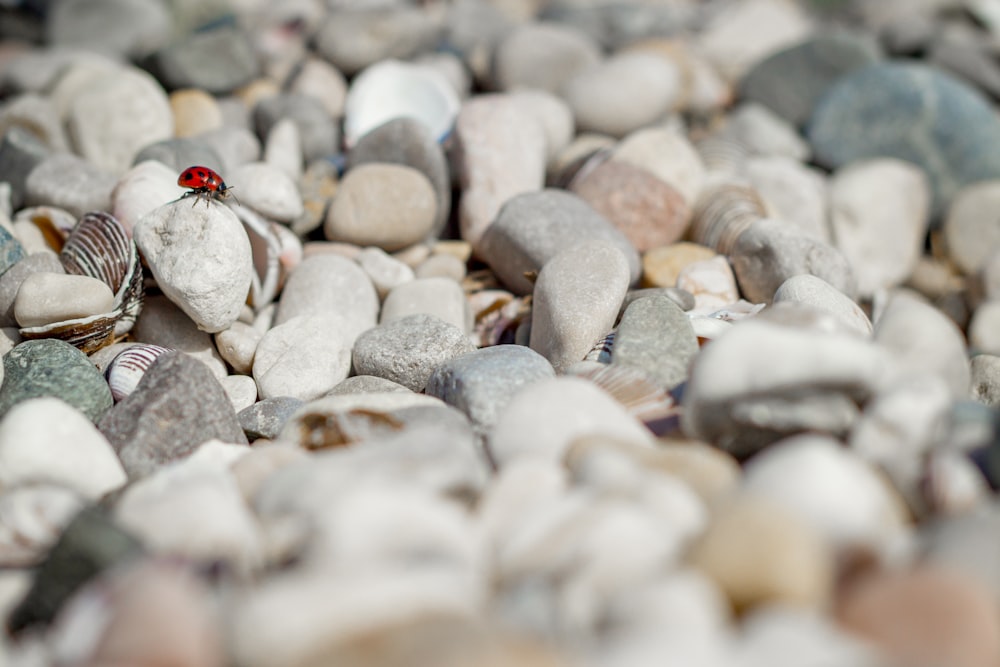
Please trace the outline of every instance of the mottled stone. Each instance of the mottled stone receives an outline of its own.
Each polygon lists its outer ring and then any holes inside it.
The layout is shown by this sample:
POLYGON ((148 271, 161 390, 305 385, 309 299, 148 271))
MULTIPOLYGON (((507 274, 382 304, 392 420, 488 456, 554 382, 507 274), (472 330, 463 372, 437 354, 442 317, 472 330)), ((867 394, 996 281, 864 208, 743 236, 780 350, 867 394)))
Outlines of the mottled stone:
POLYGON ((684 311, 668 298, 659 296, 636 299, 625 310, 619 323, 612 351, 612 364, 633 368, 642 372, 664 388, 672 388, 687 378, 690 365, 699 350, 698 341, 690 322, 684 311))

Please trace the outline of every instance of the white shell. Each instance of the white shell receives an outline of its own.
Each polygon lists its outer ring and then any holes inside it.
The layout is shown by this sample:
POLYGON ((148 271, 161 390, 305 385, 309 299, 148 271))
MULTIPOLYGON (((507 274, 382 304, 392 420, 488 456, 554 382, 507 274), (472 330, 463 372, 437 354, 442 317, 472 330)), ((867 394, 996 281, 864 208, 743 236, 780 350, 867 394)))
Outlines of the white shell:
POLYGON ((365 134, 388 121, 398 117, 410 117, 425 123, 439 142, 445 140, 450 133, 460 106, 460 101, 454 89, 440 72, 427 66, 391 60, 387 60, 365 69, 351 84, 345 105, 344 131, 346 143, 349 149, 365 134))
POLYGON ((173 350, 153 344, 138 344, 122 351, 109 363, 105 373, 114 401, 117 403, 132 393, 146 372, 159 356, 173 350))
POLYGON ((86 501, 78 494, 69 488, 53 484, 32 484, 13 488, 0 495, 0 567, 25 567, 35 565, 43 558, 78 511, 84 507, 86 501))

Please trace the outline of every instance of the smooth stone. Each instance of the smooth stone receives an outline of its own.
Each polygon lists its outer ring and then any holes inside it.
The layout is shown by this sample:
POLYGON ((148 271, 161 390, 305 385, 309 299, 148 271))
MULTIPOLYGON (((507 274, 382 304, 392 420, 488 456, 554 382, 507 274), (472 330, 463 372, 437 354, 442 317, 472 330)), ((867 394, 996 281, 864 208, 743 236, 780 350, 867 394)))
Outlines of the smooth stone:
POLYGON ((990 300, 981 303, 974 309, 967 331, 968 344, 971 351, 992 354, 1000 353, 1000 334, 997 329, 1000 324, 1000 300, 990 300))
POLYGON ((237 444, 246 444, 247 440, 236 418, 236 412, 219 382, 203 364, 183 353, 168 353, 160 356, 147 371, 134 392, 122 400, 104 415, 98 426, 115 449, 130 478, 144 477, 166 464, 187 457, 204 442, 214 439, 237 444))
POLYGON ((497 44, 493 56, 493 76, 500 90, 509 91, 517 89, 539 89, 558 94, 568 80, 580 71, 601 62, 602 54, 599 45, 587 35, 571 26, 549 21, 526 22, 514 28, 497 44))
POLYGON ((575 125, 572 111, 562 98, 553 93, 537 89, 517 89, 510 92, 509 96, 540 123, 545 137, 546 149, 546 165, 550 165, 572 141, 575 135, 575 125))
POLYGON ((76 151, 95 167, 117 175, 124 173, 132 164, 139 150, 149 143, 169 138, 173 133, 173 119, 167 95, 157 81, 146 72, 133 68, 123 68, 94 81, 72 100, 67 121, 76 151))
POLYGON ((283 223, 290 223, 302 215, 304 211, 302 199, 294 181, 282 170, 265 162, 255 162, 242 165, 233 170, 227 177, 227 185, 237 189, 236 197, 243 193, 239 203, 248 206, 267 218, 283 223))
POLYGON ((686 312, 691 311, 695 305, 694 296, 687 291, 676 288, 671 288, 649 287, 651 288, 630 289, 622 305, 621 312, 637 299, 650 296, 662 296, 671 300, 679 307, 686 312))
POLYGON ((257 401, 258 395, 258 389, 255 380, 251 377, 247 375, 229 375, 221 380, 221 384, 235 411, 238 413, 244 409, 251 406, 257 401))
MULTIPOLYGON (((294 182, 301 179, 304 169, 304 161, 302 143, 298 128, 291 119, 286 118, 278 121, 270 130, 263 148, 263 162, 277 169, 294 182)), ((301 198, 296 189, 296 194, 300 200, 301 198)))
POLYGON ((654 441, 651 433, 608 394, 587 380, 571 377, 558 377, 538 380, 521 387, 498 414, 494 427, 488 436, 488 449, 493 462, 502 469, 522 457, 540 457, 553 461, 560 461, 574 441, 581 437, 591 435, 641 446, 652 446, 654 441))
POLYGON ((932 64, 952 73, 986 93, 995 100, 1000 94, 1000 70, 992 59, 991 46, 992 38, 978 28, 968 24, 955 22, 948 24, 941 32, 935 31, 934 37, 929 46, 928 59, 932 64))
POLYGON ((226 329, 215 334, 214 339, 215 346, 222 358, 238 373, 249 373, 253 365, 255 353, 263 334, 251 325, 237 321, 232 324, 226 329))
POLYGON ((708 315, 728 308, 740 301, 736 279, 726 258, 720 255, 712 258, 687 264, 678 275, 675 288, 692 295, 695 302, 691 312, 703 315, 708 315))
POLYGON ((253 52, 253 46, 249 37, 243 30, 231 25, 190 33, 156 53, 155 64, 159 77, 171 88, 197 88, 213 94, 227 94, 250 82, 258 73, 258 62, 253 52))
POLYGON ((847 327, 865 337, 871 337, 873 330, 872 323, 861 307, 847 296, 818 277, 806 274, 790 277, 783 283, 774 294, 773 303, 789 301, 802 303, 828 312, 834 315, 847 327))
POLYGON ((433 278, 445 278, 460 284, 467 277, 467 264, 460 259, 447 253, 441 253, 432 255, 417 266, 414 273, 416 278, 420 279, 433 278))
POLYGON ((770 302, 779 286, 792 276, 803 274, 815 275, 850 297, 856 292, 855 280, 848 261, 838 249, 820 240, 810 237, 788 225, 772 219, 764 218, 754 221, 737 239, 729 257, 742 292, 747 299, 755 303, 770 302))
POLYGON ((22 327, 29 328, 110 313, 114 308, 114 295, 108 285, 101 280, 87 276, 58 273, 35 272, 27 275, 21 284, 13 305, 15 321, 22 327))
MULTIPOLYGON (((93 500, 89 493, 87 497, 72 485, 81 481, 74 479, 71 471, 67 480, 59 480, 61 470, 53 470, 55 480, 45 480, 45 474, 38 475, 38 470, 30 470, 31 452, 25 458, 26 465, 16 462, 23 454, 15 452, 12 471, 20 468, 29 470, 29 480, 18 480, 0 494, 0 523, 3 527, 3 538, 0 542, 0 561, 7 572, 20 570, 27 574, 44 559, 72 519, 93 500)), ((30 580, 26 577, 20 592, 11 591, 6 585, 11 581, 0 576, 0 612, 7 616, 17 602, 24 598, 30 580)), ((105 441, 105 455, 109 452, 124 481, 124 474, 113 452, 105 441)), ((100 477, 106 480, 108 475, 99 470, 100 477)), ((106 492, 101 489, 96 497, 106 492)))
POLYGON ((811 155, 811 146, 799 133, 796 126, 777 114, 767 107, 753 102, 742 103, 729 117, 723 131, 725 136, 745 146, 753 154, 765 157, 784 157, 802 163, 807 162, 811 155))
POLYGON ((432 50, 440 38, 443 26, 440 17, 419 7, 387 5, 353 8, 349 5, 332 10, 315 36, 317 50, 325 59, 346 75, 350 76, 371 65, 387 59, 407 59, 421 52, 432 50))
POLYGON ((25 203, 27 175, 49 154, 49 149, 30 130, 15 126, 4 132, 0 141, 0 180, 11 185, 10 203, 13 209, 18 211, 25 203))
POLYGON ((533 294, 530 347, 550 361, 557 372, 561 372, 584 357, 594 344, 612 329, 629 284, 629 268, 625 256, 612 244, 605 241, 588 241, 562 251, 545 264, 538 276, 533 294))
POLYGON ((546 147, 544 129, 525 106, 507 95, 480 95, 463 102, 456 122, 454 134, 462 194, 459 207, 459 224, 462 238, 476 247, 506 202, 517 195, 542 190, 545 181, 546 147))
POLYGON ((283 289, 274 323, 278 325, 300 315, 310 315, 316 313, 338 313, 351 327, 351 342, 362 332, 376 325, 379 308, 379 299, 375 288, 365 272, 356 262, 333 254, 308 256, 290 274, 283 289))
POLYGON ((302 63, 288 88, 290 93, 306 95, 320 100, 327 111, 333 118, 339 118, 343 116, 345 102, 347 94, 347 83, 343 74, 335 67, 324 59, 316 56, 307 56, 302 63))
POLYGON ((951 204, 942 225, 943 237, 950 257, 965 275, 975 275, 986 267, 995 253, 995 249, 1000 245, 1000 233, 982 212, 1000 204, 1000 180, 995 179, 966 186, 959 190, 951 204))
POLYGON ((460 284, 447 278, 422 278, 403 283, 390 291, 383 304, 380 320, 380 324, 387 324, 408 316, 419 314, 432 316, 467 333, 471 331, 471 315, 465 295, 460 284))
POLYGON ((830 182, 830 223, 836 246, 846 257, 857 280, 859 295, 868 299, 880 290, 897 287, 910 276, 923 252, 930 214, 931 194, 926 176, 916 166, 894 159, 878 159, 853 163, 835 173, 830 182))
POLYGON ((977 354, 971 358, 971 397, 975 400, 992 408, 1000 408, 1000 356, 989 354, 977 354))
POLYGON ((27 256, 22 245, 6 228, 0 227, 0 278, 27 256))
POLYGON ((197 88, 177 89, 168 96, 174 120, 174 137, 193 137, 207 131, 216 129, 221 126, 223 122, 222 111, 214 97, 205 91, 197 88))
POLYGON ((367 163, 350 169, 340 183, 324 224, 324 232, 327 240, 352 243, 361 246, 374 245, 388 251, 399 250, 422 240, 430 235, 435 225, 437 206, 433 185, 420 171, 403 165, 384 163, 367 163))
POLYGON ((581 70, 564 84, 562 93, 573 112, 579 130, 606 134, 616 137, 622 137, 661 118, 678 100, 681 88, 681 75, 676 65, 664 58, 650 53, 636 52, 623 52, 581 70))
MULTIPOLYGON (((48 97, 28 93, 13 97, 0 108, 0 135, 12 134, 15 141, 25 148, 31 148, 31 143, 17 141, 17 129, 31 136, 33 142, 40 142, 44 152, 70 152, 70 147, 67 135, 54 104, 48 97)), ((22 175, 28 174, 26 169, 22 175)))
POLYGON ((143 309, 132 331, 135 340, 182 352, 204 364, 219 381, 228 376, 226 364, 213 343, 211 335, 201 329, 174 304, 162 295, 146 296, 143 309))
POLYGON ((614 148, 610 158, 614 161, 624 162, 649 172, 681 194, 689 207, 694 204, 705 180, 705 168, 701 158, 687 137, 674 129, 663 127, 650 127, 637 130, 624 137, 614 148))
POLYGON ((691 549, 690 562, 716 582, 737 610, 742 611, 766 605, 786 605, 809 608, 820 608, 828 601, 833 585, 834 564, 832 554, 817 534, 788 508, 764 498, 739 493, 716 511, 706 531, 691 549))
MULTIPOLYGON (((13 347, 22 342, 22 338, 17 327, 2 327, 0 330, 0 356, 7 354, 13 347)), ((0 384, 2 384, 3 375, 0 369, 0 384)), ((3 365, 0 365, 1 370, 3 365)))
POLYGON ((626 308, 618 325, 611 357, 611 364, 636 369, 664 388, 672 388, 687 378, 690 365, 699 351, 698 339, 685 312, 670 299, 662 296, 652 296, 637 299, 626 308))
POLYGON ((0 387, 0 416, 4 415, 17 404, 28 399, 43 397, 57 398, 78 410, 93 422, 97 422, 113 404, 111 393, 103 376, 81 351, 65 342, 55 339, 28 340, 17 345, 3 357, 3 383, 0 387))
MULTIPOLYGON (((120 178, 112 193, 112 213, 125 228, 131 231, 140 218, 165 203, 179 198, 187 190, 177 184, 177 178, 180 170, 176 170, 157 160, 147 160, 138 163, 120 178)), ((199 162, 193 162, 189 164, 202 164, 199 162)))
POLYGON ((653 248, 644 253, 642 257, 642 284, 651 287, 672 288, 676 286, 678 277, 686 266, 713 258, 718 255, 714 250, 695 243, 684 241, 680 241, 669 245, 653 248))
POLYGON ((546 5, 541 12, 542 19, 580 30, 600 45, 603 50, 611 52, 622 50, 632 44, 664 34, 672 35, 683 29, 692 19, 691 7, 678 5, 591 4, 576 2, 572 0, 557 0, 546 5))
POLYGON ((527 347, 515 345, 498 345, 477 350, 450 359, 436 366, 423 391, 428 395, 435 396, 465 413, 478 434, 486 434, 494 427, 503 409, 520 388, 538 380, 554 377, 552 366, 543 357, 527 347))
POLYGON ((248 120, 247 126, 225 125, 214 130, 203 132, 198 137, 198 141, 216 153, 226 167, 226 173, 243 164, 260 160, 262 156, 262 147, 260 141, 251 129, 248 120))
POLYGON ((167 166, 174 175, 173 183, 176 187, 176 192, 181 193, 185 191, 176 186, 176 176, 189 166, 196 165, 206 166, 222 174, 226 173, 225 164, 217 151, 202 138, 176 137, 145 144, 135 157, 134 164, 138 165, 148 161, 155 161, 167 166))
POLYGON ((788 324, 757 316, 738 323, 702 350, 695 360, 683 397, 682 429, 688 436, 715 444, 741 458, 751 455, 784 436, 806 431, 845 434, 858 417, 857 400, 875 394, 885 382, 893 362, 881 347, 850 333, 833 316, 801 306, 790 311, 775 308, 791 320, 788 324), (796 322, 797 317, 816 318, 817 324, 808 327, 796 322))
POLYGON ((18 485, 45 480, 73 488, 89 500, 95 500, 125 484, 126 475, 114 451, 108 442, 83 413, 54 397, 41 397, 22 401, 9 410, 0 423, 0 489, 7 490, 18 485))
POLYGON ((414 270, 403 262, 390 255, 380 248, 375 246, 371 246, 363 249, 356 258, 357 262, 366 273, 374 286, 380 298, 385 298, 388 293, 398 286, 411 281, 415 278, 414 270))
POLYGON ((353 375, 339 383, 325 396, 332 396, 348 394, 391 393, 412 393, 410 389, 394 381, 371 375, 353 375))
POLYGON ((448 222, 451 208, 451 179, 445 154, 441 146, 425 124, 413 118, 401 117, 391 120, 363 135, 348 153, 348 171, 360 165, 371 163, 388 163, 411 167, 425 176, 432 185, 436 200, 436 211, 435 222, 428 235, 438 236, 448 222))
POLYGON ((816 162, 834 169, 865 158, 892 157, 913 163, 927 172, 932 190, 932 218, 940 217, 961 187, 971 183, 1000 177, 1000 157, 986 148, 1000 142, 1000 123, 987 100, 976 90, 944 73, 922 64, 892 62, 872 65, 859 69, 841 79, 825 94, 810 120, 807 135, 813 146, 816 162))
POLYGON ((489 227, 476 248, 476 252, 487 262, 508 289, 517 294, 530 294, 535 286, 524 274, 538 271, 559 253, 584 242, 601 240, 609 242, 619 249, 627 260, 630 284, 637 282, 640 272, 639 254, 623 233, 577 195, 558 189, 546 189, 540 192, 524 194, 513 198, 501 209, 495 222, 489 227))
POLYGON ((54 6, 45 23, 46 42, 55 45, 93 51, 124 59, 143 57, 168 43, 172 29, 172 21, 167 8, 157 3, 138 0, 100 0, 96 2, 67 2, 54 6))
POLYGON ((253 376, 257 383, 261 398, 291 396, 306 401, 323 395, 348 376, 351 366, 351 345, 354 339, 342 316, 334 313, 299 316, 282 322, 264 334, 257 347, 253 365, 253 376))
POLYGON ((321 101, 309 95, 288 93, 265 97, 254 106, 253 117, 258 136, 267 137, 272 127, 282 118, 290 118, 298 127, 306 163, 336 153, 339 142, 339 132, 332 117, 328 114, 321 101))
POLYGON ((413 314, 393 319, 361 335, 355 344, 352 357, 354 370, 360 374, 373 375, 394 381, 416 392, 424 390, 430 376, 439 365, 476 349, 462 328, 429 314, 413 314))
POLYGON ((646 170, 623 162, 610 160, 601 164, 573 183, 569 189, 580 197, 618 228, 640 253, 650 249, 677 241, 684 234, 691 217, 691 209, 678 191, 646 170))
POLYGON ((303 400, 290 396, 277 396, 263 399, 239 411, 237 415, 240 425, 249 440, 266 439, 276 439, 291 415, 304 405, 303 400))
POLYGON ((859 68, 877 62, 881 56, 877 41, 863 32, 838 31, 818 35, 800 43, 781 50, 756 63, 740 81, 740 94, 742 98, 763 105, 796 126, 802 126, 809 120, 815 108, 829 88, 842 77, 859 68))
POLYGON ((896 664, 946 664, 958 667, 986 667, 1000 660, 1000 620, 995 597, 985 590, 980 582, 961 571, 928 565, 918 565, 914 567, 874 573, 861 578, 843 592, 835 608, 836 620, 849 631, 874 645, 886 658, 896 664))
POLYGON ((237 319, 249 292, 253 272, 252 249, 246 232, 236 215, 225 205, 212 201, 200 206, 193 206, 182 200, 159 208, 139 219, 133 231, 133 238, 165 295, 178 306, 204 331, 213 333, 224 330, 237 319))
MULTIPOLYGON (((111 206, 111 194, 116 182, 112 174, 87 160, 72 154, 60 153, 50 155, 40 162, 28 175, 25 184, 25 204, 29 206, 44 205, 65 209, 78 218, 91 211, 108 210, 111 206)), ((121 170, 127 169, 127 164, 121 170)))
POLYGON ((838 553, 847 554, 860 550, 881 557, 890 557, 907 534, 905 510, 878 470, 840 442, 832 437, 808 434, 784 439, 759 454, 746 464, 742 488, 748 496, 765 499, 796 515, 838 553))
POLYGON ((798 609, 788 606, 771 605, 756 609, 741 619, 742 632, 738 650, 740 660, 753 665, 771 665, 775 667, 794 667, 798 664, 821 664, 828 660, 836 664, 851 665, 858 667, 885 667, 882 656, 869 644, 843 628, 823 610, 798 609), (793 645, 795 658, 791 657, 793 645))
POLYGON ((783 157, 751 157, 746 163, 745 168, 750 185, 762 198, 770 214, 776 218, 794 225, 796 229, 812 237, 828 243, 832 242, 831 225, 828 219, 830 205, 826 175, 818 170, 804 165, 795 159, 783 157))
POLYGON ((940 311, 915 294, 904 290, 898 290, 890 295, 875 323, 875 339, 879 345, 894 355, 899 362, 895 374, 903 377, 924 374, 936 375, 943 378, 955 398, 966 398, 969 392, 970 380, 970 368, 963 335, 955 323, 940 311))

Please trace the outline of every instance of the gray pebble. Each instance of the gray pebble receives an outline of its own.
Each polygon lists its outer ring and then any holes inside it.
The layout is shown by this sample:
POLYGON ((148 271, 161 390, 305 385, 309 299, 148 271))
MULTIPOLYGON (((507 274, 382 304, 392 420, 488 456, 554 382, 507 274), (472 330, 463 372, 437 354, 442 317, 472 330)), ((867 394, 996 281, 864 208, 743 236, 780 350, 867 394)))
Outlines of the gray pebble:
POLYGON ((626 308, 617 329, 612 352, 612 364, 625 366, 641 371, 666 390, 672 388, 687 378, 690 365, 699 351, 698 341, 689 319, 683 310, 670 299, 663 296, 651 296, 637 299, 626 308))
POLYGON ((11 205, 14 210, 20 209, 24 203, 26 196, 26 183, 28 174, 48 155, 48 149, 33 133, 21 127, 11 127, 3 135, 0 145, 0 180, 9 183, 11 187, 11 205))
POLYGON ((402 392, 411 393, 410 389, 398 383, 388 379, 371 375, 355 375, 345 379, 328 392, 325 396, 333 396, 347 394, 394 393, 402 392))
POLYGON ((237 416, 240 426, 249 440, 266 439, 273 439, 277 438, 283 427, 292 414, 304 404, 302 400, 288 396, 278 396, 261 400, 239 412, 237 416))
POLYGON ((0 276, 4 275, 12 268, 18 264, 26 255, 22 244, 5 228, 0 227, 0 276))
POLYGON ((326 22, 320 28, 316 36, 316 47, 320 54, 346 75, 350 76, 370 65, 386 59, 406 59, 422 51, 430 51, 440 38, 443 28, 440 19, 416 6, 397 5, 379 8, 343 9, 331 12, 326 22))
POLYGON ((205 166, 225 175, 225 165, 217 151, 199 139, 180 137, 175 137, 149 144, 143 147, 136 155, 134 165, 149 160, 153 160, 163 163, 178 173, 190 166, 195 165, 205 166))
POLYGON ((497 46, 493 57, 494 77, 499 88, 506 91, 522 88, 540 89, 559 94, 567 80, 583 69, 596 64, 602 59, 601 50, 597 43, 586 34, 573 27, 553 22, 527 22, 510 31, 497 46))
POLYGON ((225 26, 211 30, 196 32, 160 51, 156 57, 156 64, 162 80, 171 88, 198 88, 214 94, 228 93, 250 82, 258 73, 258 61, 253 51, 253 46, 245 33, 237 28, 225 26))
POLYGON ((28 175, 25 185, 25 204, 29 206, 40 205, 49 205, 65 209, 77 217, 82 217, 86 212, 111 209, 111 194, 116 182, 115 177, 87 160, 74 155, 62 153, 49 156, 39 163, 28 175))
POLYGON ((327 112, 320 101, 310 96, 302 94, 279 94, 262 99, 254 108, 253 117, 258 136, 267 137, 273 125, 283 118, 289 118, 297 125, 302 143, 304 159, 307 163, 315 159, 328 156, 336 152, 339 141, 339 132, 334 120, 327 112))
POLYGON ((424 314, 433 316, 467 333, 471 330, 471 314, 467 300, 460 284, 448 278, 433 277, 417 279, 400 284, 391 290, 383 303, 380 322, 384 324, 416 314, 424 314))

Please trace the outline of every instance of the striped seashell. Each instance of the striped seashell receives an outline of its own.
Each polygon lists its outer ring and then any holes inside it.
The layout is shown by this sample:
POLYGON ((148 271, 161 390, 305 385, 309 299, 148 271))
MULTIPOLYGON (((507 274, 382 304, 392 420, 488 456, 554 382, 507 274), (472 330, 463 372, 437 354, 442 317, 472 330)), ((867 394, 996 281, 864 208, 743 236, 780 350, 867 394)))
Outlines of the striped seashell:
POLYGON ((0 568, 17 567, 30 567, 38 564, 47 554, 71 520, 85 504, 85 500, 73 490, 57 484, 38 483, 14 487, 0 495, 0 568))
POLYGON ((747 186, 725 183, 708 189, 701 194, 695 206, 691 228, 692 239, 698 243, 714 249, 723 254, 730 254, 739 235, 755 221, 767 217, 766 205, 756 191, 747 186))
POLYGON ((583 367, 575 375, 591 381, 609 394, 624 407, 633 416, 648 425, 672 417, 676 411, 676 403, 670 394, 650 379, 641 370, 620 365, 609 364, 583 367))
POLYGON ((750 154, 750 149, 743 143, 730 137, 720 134, 713 134, 702 139, 695 144, 695 148, 702 159, 707 171, 732 174, 742 174, 750 154))
POLYGON ((597 342, 585 356, 583 360, 596 362, 604 364, 610 364, 616 334, 616 330, 613 330, 597 342))
POLYGON ((153 344, 137 344, 120 352, 108 365, 105 371, 105 376, 110 388, 114 401, 117 403, 132 393, 146 372, 161 355, 173 350, 153 344))

